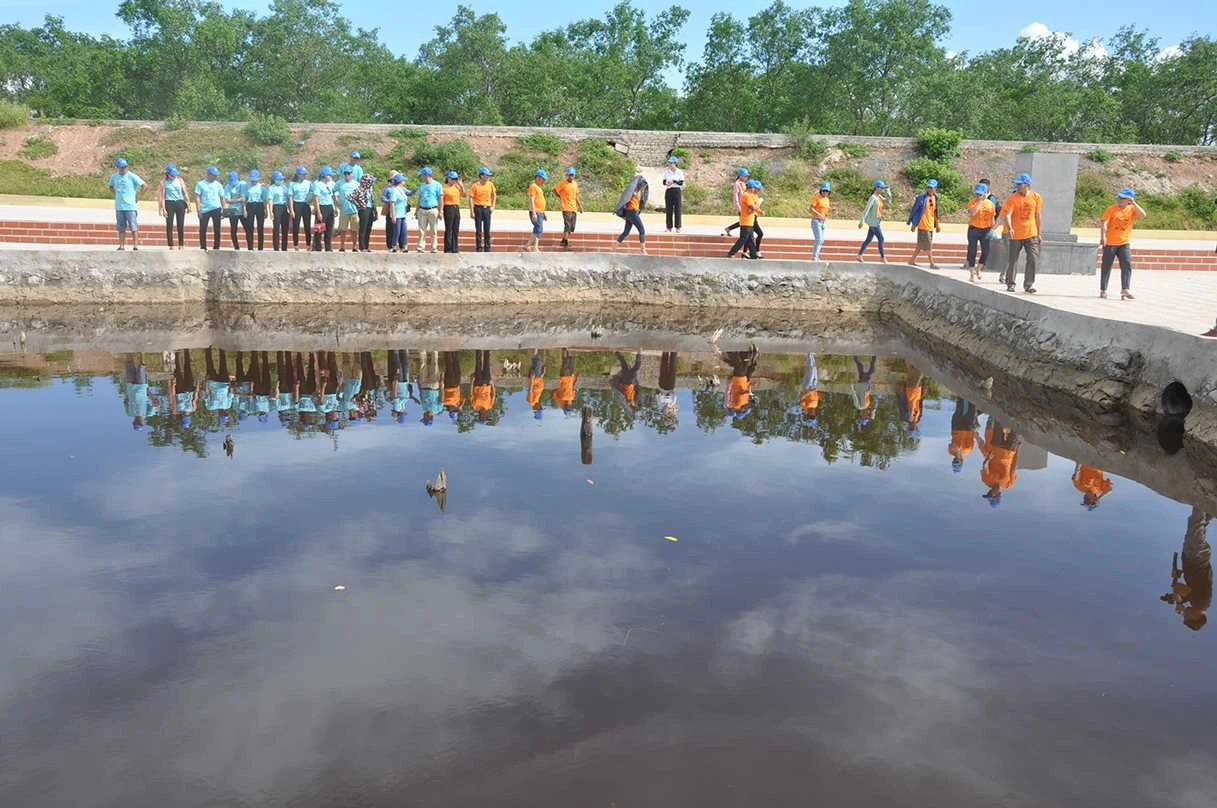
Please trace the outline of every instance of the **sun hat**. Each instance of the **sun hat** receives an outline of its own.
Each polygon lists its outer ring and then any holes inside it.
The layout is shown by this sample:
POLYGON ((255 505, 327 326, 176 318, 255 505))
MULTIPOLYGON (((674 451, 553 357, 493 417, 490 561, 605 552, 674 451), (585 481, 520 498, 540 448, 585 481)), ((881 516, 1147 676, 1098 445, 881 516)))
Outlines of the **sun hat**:
POLYGON ((349 165, 344 165, 342 168, 342 174, 353 174, 353 167, 349 165))
POLYGON ((174 163, 168 163, 165 167, 165 173, 172 177, 176 177, 179 176, 179 171, 174 163))
POLYGON ((575 167, 572 166, 567 168, 565 172, 567 176, 576 176, 577 172, 575 167))
POLYGON ((284 179, 284 174, 279 170, 274 170, 271 175, 272 181, 280 181, 284 179))
POLYGON ((827 181, 821 183, 819 190, 822 192, 831 192, 832 188, 831 183, 827 181))
POLYGON ((249 171, 248 178, 252 181, 260 180, 261 176, 260 171, 257 169, 252 169, 249 171))
POLYGON ((928 179, 926 183, 926 188, 932 188, 936 189, 938 187, 939 183, 937 179, 928 179))
POLYGON ((214 177, 219 176, 220 173, 217 167, 213 165, 207 168, 207 174, 214 177))
POLYGON ((308 171, 304 166, 298 166, 295 170, 295 175, 300 176, 307 175, 308 171))
POLYGON ((974 188, 974 195, 982 195, 988 193, 988 186, 983 183, 978 183, 974 188))
POLYGON ((359 151, 352 151, 350 155, 351 159, 361 159, 361 156, 359 151))
POLYGON ((128 166, 128 163, 126 159, 120 157, 116 159, 115 164, 116 168, 124 168, 128 166))
POLYGON ((547 172, 543 169, 538 168, 534 176, 541 178, 543 180, 548 180, 548 176, 547 172))
POLYGON ((1015 180, 1015 185, 1021 185, 1023 184, 1030 185, 1032 181, 1031 174, 1023 173, 1019 174, 1015 180))
POLYGON ((746 183, 746 187, 750 189, 758 189, 762 187, 760 180, 751 179, 746 183))
POLYGON ((667 161, 668 163, 675 164, 679 162, 679 158, 675 155, 670 155, 667 161))
POLYGON ((328 177, 333 176, 334 172, 332 168, 328 165, 321 166, 320 173, 320 177, 328 177))
POLYGON ((487 176, 491 176, 492 174, 491 170, 487 166, 483 166, 478 169, 478 175, 480 176, 484 175, 487 176))
POLYGON ((737 175, 741 177, 749 177, 751 172, 745 167, 741 167, 737 169, 737 175))
POLYGON ((874 187, 878 189, 886 189, 887 185, 885 181, 881 179, 874 181, 874 187))
POLYGON ((449 170, 446 175, 447 179, 459 179, 459 173, 454 170, 449 170))
POLYGON ((227 175, 229 182, 235 182, 239 181, 239 174, 234 170, 230 170, 227 175))
POLYGON ((429 177, 433 176, 433 170, 428 166, 424 166, 419 170, 419 175, 429 177))
POLYGON ((1120 198, 1124 198, 1132 200, 1136 198, 1136 193, 1134 189, 1130 187, 1126 187, 1120 191, 1117 195, 1120 198))

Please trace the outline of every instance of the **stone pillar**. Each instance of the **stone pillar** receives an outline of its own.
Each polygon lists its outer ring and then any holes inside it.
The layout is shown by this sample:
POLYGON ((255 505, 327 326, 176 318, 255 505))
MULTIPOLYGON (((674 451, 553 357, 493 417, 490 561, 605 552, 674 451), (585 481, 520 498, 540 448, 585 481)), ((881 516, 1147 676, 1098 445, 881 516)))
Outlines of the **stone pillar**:
POLYGON ((1041 246, 1039 268, 1039 274, 1095 274, 1097 244, 1080 242, 1071 232, 1077 177, 1078 155, 1070 153, 1018 153, 1015 159, 1015 174, 1028 173, 1032 178, 1032 188, 1043 196, 1041 246))

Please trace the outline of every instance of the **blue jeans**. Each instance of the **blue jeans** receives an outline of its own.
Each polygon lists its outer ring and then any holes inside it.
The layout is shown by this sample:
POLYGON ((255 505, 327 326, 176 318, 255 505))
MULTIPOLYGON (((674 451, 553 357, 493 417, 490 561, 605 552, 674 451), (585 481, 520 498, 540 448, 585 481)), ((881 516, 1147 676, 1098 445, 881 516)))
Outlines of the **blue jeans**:
POLYGON ((543 235, 545 218, 545 212, 538 212, 533 215, 532 225, 533 223, 533 236, 539 239, 543 235))
POLYGON ((623 210, 622 214, 625 221, 625 227, 622 233, 617 240, 618 243, 622 243, 633 228, 638 230, 639 242, 645 244, 646 240, 646 235, 642 220, 638 211, 630 210, 623 210))
POLYGON ((386 222, 387 228, 387 245, 390 250, 398 247, 403 250, 408 249, 407 236, 407 230, 408 220, 404 215, 395 217, 392 223, 386 222))
POLYGON ((815 242, 812 255, 812 261, 819 261, 822 244, 824 239, 824 232, 826 224, 826 220, 816 219, 811 219, 811 229, 815 242))
POLYGON ((138 232, 137 210, 116 210, 116 221, 117 231, 121 233, 126 230, 133 232, 138 232))
POLYGON ((877 241, 878 249, 881 258, 885 258, 884 245, 884 236, 882 232, 881 226, 868 226, 868 232, 859 250, 859 257, 863 255, 873 239, 877 241))

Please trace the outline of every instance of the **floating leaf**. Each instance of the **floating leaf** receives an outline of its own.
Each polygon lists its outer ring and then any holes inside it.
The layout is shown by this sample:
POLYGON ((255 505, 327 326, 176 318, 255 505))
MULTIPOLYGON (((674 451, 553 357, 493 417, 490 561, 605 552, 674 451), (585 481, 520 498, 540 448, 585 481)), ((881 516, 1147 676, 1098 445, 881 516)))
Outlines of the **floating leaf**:
POLYGON ((665 535, 664 538, 669 541, 674 542, 675 542, 679 541, 678 537, 670 535, 665 535))

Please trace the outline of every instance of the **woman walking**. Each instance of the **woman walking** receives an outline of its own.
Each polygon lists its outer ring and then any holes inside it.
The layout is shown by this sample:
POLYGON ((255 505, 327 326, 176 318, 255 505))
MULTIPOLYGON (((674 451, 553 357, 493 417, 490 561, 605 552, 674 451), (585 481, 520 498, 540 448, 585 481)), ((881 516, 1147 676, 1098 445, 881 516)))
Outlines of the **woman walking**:
POLYGON ((726 257, 733 257, 741 248, 745 248, 745 258, 757 259, 757 244, 754 238, 754 230, 757 217, 761 213, 760 208, 761 202, 758 192, 764 189, 760 180, 748 180, 745 192, 740 198, 739 221, 739 236, 726 257))
POLYGON ((990 244, 989 236, 996 219, 996 208, 988 196, 988 186, 984 183, 978 183, 974 188, 974 195, 968 204, 969 223, 967 231, 967 264, 969 268, 969 279, 974 282, 980 281, 989 256, 990 244), (977 264, 978 246, 980 255, 979 268, 977 264))
POLYGON ((482 166, 478 172, 478 180, 471 185, 469 192, 470 210, 475 226, 475 236, 476 252, 491 252, 491 216, 497 204, 497 192, 494 182, 489 178, 493 175, 488 167, 482 166))
POLYGON ((633 227, 637 229, 641 254, 647 254, 646 245, 646 235, 640 212, 645 206, 648 198, 649 188, 646 180, 640 175, 635 175, 626 187, 619 200, 616 214, 625 220, 625 226, 623 231, 616 240, 617 245, 622 244, 633 227))
POLYGON ((272 183, 267 190, 267 197, 271 207, 272 229, 272 247, 274 251, 286 251, 287 247, 290 215, 289 210, 290 191, 285 181, 284 173, 276 169, 271 175, 272 183))
POLYGON ((811 229, 814 240, 812 256, 812 261, 819 261, 821 252, 828 215, 831 209, 831 183, 826 181, 821 183, 819 191, 812 199, 810 212, 811 220, 811 229))
POLYGON ((458 172, 451 170, 447 172, 442 194, 442 205, 444 225, 444 253, 459 253, 459 235, 461 215, 461 200, 465 190, 463 185, 460 181, 458 172))
POLYGON ((675 155, 669 155, 668 160, 668 166, 662 177, 662 183, 665 189, 665 214, 666 232, 671 233, 675 227, 675 233, 680 233, 682 224, 682 198, 685 179, 683 172, 679 167, 679 158, 675 155))
POLYGON ((227 177, 228 181, 225 188, 227 204, 224 210, 224 216, 229 222, 230 239, 234 250, 240 250, 237 230, 239 224, 248 236, 249 230, 249 224, 245 214, 245 205, 246 183, 241 181, 237 171, 229 171, 227 177))
POLYGON ((867 234, 862 243, 858 255, 859 261, 865 261, 864 255, 872 240, 876 240, 881 262, 886 263, 884 243, 884 236, 881 227, 885 206, 891 203, 892 195, 884 180, 875 180, 874 189, 867 201, 858 223, 859 230, 865 225, 868 229, 867 234))
POLYGON ((310 198, 312 190, 312 183, 308 178, 308 170, 303 166, 298 166, 295 170, 294 179, 289 185, 289 214, 292 220, 292 238, 294 250, 299 250, 300 234, 303 228, 306 249, 311 248, 311 230, 312 226, 311 217, 310 198))
POLYGON ((1135 200, 1135 191, 1131 188, 1125 188, 1119 192, 1116 203, 1106 208, 1100 220, 1102 256, 1101 261, 1101 285, 1100 298, 1107 299, 1107 290, 1113 263, 1118 258, 1121 270, 1121 300, 1134 300, 1130 290, 1132 268, 1130 248, 1131 232, 1136 221, 1146 216, 1146 212, 1135 200))
POLYGON ((185 216, 189 209, 187 188, 175 164, 169 163, 165 168, 165 174, 158 188, 158 206, 160 214, 165 218, 167 246, 170 250, 174 249, 173 230, 176 224, 177 236, 177 249, 183 249, 185 216))
POLYGON ((268 197, 266 185, 262 184, 260 170, 251 168, 246 185, 246 199, 247 203, 246 224, 247 249, 253 250, 253 235, 256 229, 258 251, 264 251, 264 225, 267 214, 266 201, 268 197))

